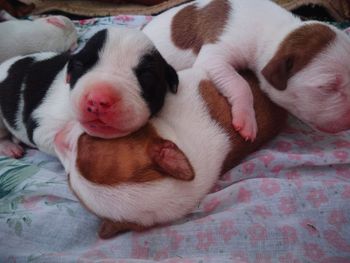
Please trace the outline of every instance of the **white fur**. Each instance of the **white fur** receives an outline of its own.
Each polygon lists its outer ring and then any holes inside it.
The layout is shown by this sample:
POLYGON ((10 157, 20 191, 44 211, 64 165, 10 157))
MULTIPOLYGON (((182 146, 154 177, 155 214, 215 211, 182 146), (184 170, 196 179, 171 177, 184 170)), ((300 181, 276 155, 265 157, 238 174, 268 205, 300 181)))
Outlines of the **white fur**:
MULTIPOLYGON (((68 84, 65 83, 66 67, 58 73, 56 79, 55 79, 42 103, 33 113, 33 116, 38 118, 39 122, 38 128, 34 130, 33 138, 34 144, 31 143, 27 135, 26 128, 24 124, 22 110, 23 112, 23 92, 20 96, 19 109, 16 115, 16 121, 17 129, 13 129, 3 118, 2 121, 5 125, 6 129, 16 138, 28 145, 39 149, 50 154, 55 154, 53 147, 53 139, 58 130, 68 121, 72 119, 71 108, 69 104, 70 89, 68 84)), ((6 77, 3 73, 8 71, 8 68, 17 61, 26 57, 30 57, 35 58, 35 61, 41 61, 52 57, 58 54, 52 52, 45 52, 32 55, 18 56, 11 59, 0 65, 0 72, 6 77)))
POLYGON ((71 101, 73 108, 75 117, 79 120, 82 116, 79 107, 79 102, 86 93, 97 84, 102 83, 106 83, 112 86, 122 99, 119 103, 121 110, 118 115, 123 119, 118 119, 118 129, 125 130, 125 134, 120 134, 120 136, 124 135, 140 127, 140 123, 146 123, 150 115, 147 105, 141 95, 140 87, 133 70, 140 61, 142 56, 154 48, 153 44, 144 34, 140 34, 139 30, 134 30, 122 28, 110 28, 108 36, 104 47, 101 51, 98 63, 94 67, 93 71, 88 72, 78 80, 72 92, 71 101))
POLYGON ((180 84, 178 94, 174 95, 168 94, 164 107, 158 116, 150 120, 161 137, 173 141, 184 153, 188 158, 195 172, 195 179, 189 182, 173 179, 169 177, 151 182, 143 183, 129 183, 108 187, 92 183, 80 175, 76 168, 77 140, 83 131, 78 124, 65 135, 66 144, 70 150, 63 151, 56 147, 58 154, 70 176, 70 186, 87 207, 99 216, 117 221, 127 221, 149 226, 179 218, 189 212, 198 204, 201 199, 211 188, 219 176, 223 161, 231 148, 228 136, 222 129, 211 117, 198 90, 198 85, 201 80, 209 78, 204 72, 196 68, 179 73, 180 84))
MULTIPOLYGON (((53 141, 56 134, 62 127, 66 123, 74 119, 79 119, 79 115, 77 109, 78 102, 83 94, 96 83, 103 82, 108 82, 116 89, 122 98, 123 108, 124 112, 118 113, 126 118, 124 122, 129 127, 139 127, 147 121, 150 115, 148 107, 142 96, 139 84, 133 70, 140 61, 142 56, 154 48, 153 44, 144 34, 137 30, 118 28, 110 28, 108 31, 108 36, 103 48, 99 54, 98 64, 79 79, 72 92, 66 81, 67 71, 67 65, 57 74, 41 104, 34 111, 32 116, 38 120, 38 127, 34 130, 33 137, 34 144, 29 141, 23 119, 23 94, 21 94, 16 121, 17 125, 17 129, 12 129, 2 117, 0 121, 0 154, 12 156, 6 148, 10 145, 8 140, 1 140, 8 135, 4 127, 15 137, 30 146, 36 147, 40 150, 50 154, 55 154, 53 147, 53 141), (1 147, 2 144, 6 146, 1 147)), ((0 83, 7 77, 9 68, 17 61, 26 57, 32 57, 37 61, 41 61, 57 55, 57 53, 51 52, 43 52, 31 55, 15 57, 6 61, 0 65, 0 83)))
POLYGON ((67 50, 76 44, 77 38, 77 32, 72 22, 68 18, 61 16, 54 16, 50 18, 59 19, 65 26, 65 28, 61 28, 47 22, 45 18, 38 19, 33 21, 21 20, 16 20, 0 23, 0 31, 2 36, 0 40, 0 63, 13 56, 24 55, 37 52, 43 52, 47 51, 62 52, 67 50))
POLYGON ((232 111, 234 118, 239 114, 243 114, 241 110, 245 108, 251 115, 252 98, 246 82, 231 68, 238 69, 248 67, 256 73, 260 81, 262 90, 275 102, 314 128, 326 131, 329 126, 335 127, 328 132, 339 132, 350 128, 350 76, 350 40, 344 33, 332 26, 328 26, 337 34, 335 43, 316 56, 306 67, 291 78, 285 91, 280 91, 271 86, 262 75, 261 71, 267 64, 276 52, 280 44, 289 33, 307 23, 319 23, 317 22, 303 22, 298 18, 269 0, 229 0, 232 7, 228 22, 222 35, 217 43, 204 45, 197 57, 191 50, 181 50, 174 45, 171 38, 171 23, 175 14, 187 5, 194 3, 201 7, 212 1, 206 0, 198 0, 188 4, 177 7, 163 13, 154 19, 145 27, 144 31, 152 40, 160 52, 176 70, 183 69, 191 66, 202 67, 208 70, 211 76, 218 87, 234 106, 232 111), (339 75, 343 85, 336 90, 328 90, 329 82, 334 80, 339 75), (238 102, 238 109, 234 107, 238 102))

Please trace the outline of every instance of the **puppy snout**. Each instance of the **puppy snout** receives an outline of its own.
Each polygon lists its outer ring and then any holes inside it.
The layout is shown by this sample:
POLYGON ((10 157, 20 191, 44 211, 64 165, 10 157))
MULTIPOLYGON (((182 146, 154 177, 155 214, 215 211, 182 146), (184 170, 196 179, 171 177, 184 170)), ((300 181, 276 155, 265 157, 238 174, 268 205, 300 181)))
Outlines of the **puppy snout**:
POLYGON ((85 99, 84 105, 86 113, 89 114, 93 114, 97 115, 104 114, 113 110, 113 109, 120 100, 120 98, 116 92, 111 89, 113 88, 107 87, 98 87, 94 88, 86 94, 85 99))
POLYGON ((110 98, 99 98, 91 97, 91 95, 87 102, 87 111, 91 113, 96 113, 96 114, 105 112, 109 110, 114 103, 110 98))

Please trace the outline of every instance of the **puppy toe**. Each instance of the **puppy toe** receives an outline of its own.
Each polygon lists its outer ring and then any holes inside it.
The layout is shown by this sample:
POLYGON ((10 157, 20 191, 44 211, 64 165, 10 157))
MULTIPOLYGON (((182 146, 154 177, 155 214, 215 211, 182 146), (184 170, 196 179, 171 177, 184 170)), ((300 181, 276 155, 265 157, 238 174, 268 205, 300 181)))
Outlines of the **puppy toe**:
POLYGON ((23 156, 24 152, 23 148, 17 144, 14 143, 8 140, 4 140, 0 141, 0 155, 1 155, 13 158, 19 158, 23 156))
POLYGON ((257 131, 257 125, 254 110, 251 114, 251 112, 244 111, 242 112, 234 111, 234 113, 232 123, 235 130, 247 141, 252 141, 252 142, 256 139, 257 131))

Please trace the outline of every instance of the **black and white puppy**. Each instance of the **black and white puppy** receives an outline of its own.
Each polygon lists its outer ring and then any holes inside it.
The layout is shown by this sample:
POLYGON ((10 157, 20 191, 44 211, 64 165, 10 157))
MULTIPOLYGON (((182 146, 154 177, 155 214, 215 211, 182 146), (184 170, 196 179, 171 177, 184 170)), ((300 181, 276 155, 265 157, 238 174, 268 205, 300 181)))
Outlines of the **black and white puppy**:
POLYGON ((168 90, 176 94, 178 82, 177 74, 171 66, 167 64, 148 37, 138 30, 121 28, 110 28, 97 32, 80 51, 73 55, 48 52, 12 58, 0 65, 0 154, 19 158, 23 153, 23 149, 15 143, 9 140, 9 132, 20 141, 50 154, 54 154, 53 140, 57 132, 68 120, 78 120, 85 131, 90 135, 103 138, 114 138, 126 135, 136 130, 145 124, 149 118, 160 110, 163 104, 165 95, 168 90))

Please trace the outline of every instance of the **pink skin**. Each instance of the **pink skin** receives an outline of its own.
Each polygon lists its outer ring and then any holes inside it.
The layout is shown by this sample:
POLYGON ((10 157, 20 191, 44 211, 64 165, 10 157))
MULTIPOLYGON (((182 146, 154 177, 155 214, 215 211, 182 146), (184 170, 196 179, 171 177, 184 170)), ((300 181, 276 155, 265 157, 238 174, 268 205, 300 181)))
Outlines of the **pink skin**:
POLYGON ((62 29, 66 29, 67 26, 64 21, 60 19, 57 17, 48 17, 47 19, 46 17, 46 22, 55 26, 62 29))
POLYGON ((23 148, 19 145, 9 140, 3 140, 2 142, 1 140, 0 151, 0 155, 3 155, 14 158, 19 158, 23 156, 24 152, 23 148))
POLYGON ((316 129, 323 132, 328 133, 334 134, 337 133, 350 129, 350 117, 349 119, 350 113, 348 113, 343 115, 345 116, 337 120, 327 124, 327 125, 322 126, 320 125, 316 126, 316 129))
POLYGON ((333 134, 341 132, 350 129, 350 108, 347 106, 349 102, 347 98, 349 96, 345 94, 345 89, 343 84, 345 80, 344 80, 340 74, 337 74, 334 81, 325 87, 323 88, 325 89, 330 93, 334 94, 336 93, 341 95, 342 99, 342 100, 341 104, 339 104, 344 110, 342 114, 338 114, 337 116, 334 116, 334 120, 326 122, 327 123, 318 124, 314 125, 317 130, 327 133, 333 134))
POLYGON ((94 84, 93 88, 88 89, 85 94, 83 94, 79 103, 79 121, 82 125, 85 131, 91 135, 106 138, 119 137, 128 134, 131 130, 123 127, 125 122, 125 115, 130 114, 130 112, 124 110, 123 102, 119 94, 115 90, 115 88, 105 83, 94 84))
POLYGON ((68 134, 71 130, 75 123, 74 122, 70 122, 64 126, 64 128, 59 131, 56 135, 54 139, 55 149, 58 153, 64 156, 66 156, 71 150, 71 148, 67 141, 67 138, 68 134))
MULTIPOLYGON (((69 30, 69 28, 65 22, 61 19, 55 16, 53 16, 51 17, 45 18, 45 20, 47 23, 52 25, 63 30, 69 30)), ((69 49, 70 51, 74 51, 78 46, 78 43, 76 42, 74 42, 69 49)))

